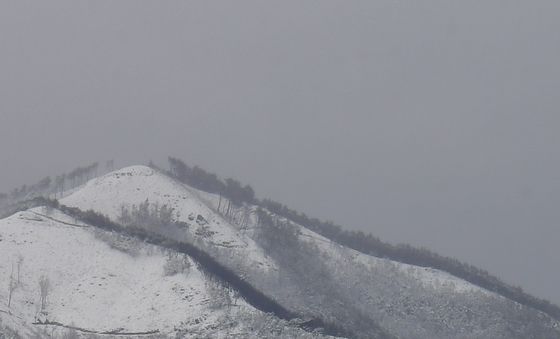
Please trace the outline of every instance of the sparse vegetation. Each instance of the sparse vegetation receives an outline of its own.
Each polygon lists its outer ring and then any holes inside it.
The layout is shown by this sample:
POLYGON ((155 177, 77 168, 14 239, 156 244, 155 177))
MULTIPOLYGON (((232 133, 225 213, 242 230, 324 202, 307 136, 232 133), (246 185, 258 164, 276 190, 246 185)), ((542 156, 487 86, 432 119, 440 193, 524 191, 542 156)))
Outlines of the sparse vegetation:
POLYGON ((208 279, 204 280, 206 284, 205 287, 210 297, 210 304, 212 308, 216 309, 220 309, 224 307, 230 307, 233 303, 232 292, 226 284, 210 275, 206 275, 208 279))
MULTIPOLYGON (((250 186, 244 186, 237 182, 230 185, 230 190, 226 190, 228 179, 225 183, 216 175, 196 167, 196 171, 179 159, 170 157, 169 162, 170 170, 166 173, 182 182, 210 193, 217 193, 239 205, 243 203, 254 204, 273 213, 303 226, 337 243, 358 251, 362 253, 413 265, 438 269, 449 273, 476 285, 489 290, 521 304, 544 312, 560 321, 560 308, 546 300, 535 297, 526 293, 519 287, 509 285, 486 271, 452 258, 442 256, 424 248, 418 248, 408 245, 393 245, 382 241, 371 234, 367 234, 361 231, 344 230, 342 227, 331 222, 325 222, 315 218, 311 218, 304 214, 291 209, 282 204, 269 199, 257 200, 251 187, 245 195, 241 188, 250 186)), ((231 214, 231 208, 227 207, 226 216, 231 214)))
POLYGON ((8 193, 0 193, 0 207, 8 208, 10 204, 16 204, 23 200, 30 200, 37 197, 54 195, 55 197, 62 194, 65 190, 76 187, 84 183, 88 180, 98 175, 99 171, 98 161, 93 163, 85 166, 79 166, 67 173, 65 173, 55 176, 54 179, 48 176, 31 185, 23 185, 14 189, 8 193))
POLYGON ((14 267, 13 262, 11 266, 11 271, 10 276, 8 282, 8 302, 7 307, 10 308, 14 291, 15 291, 18 285, 18 284, 15 278, 14 277, 14 267))
POLYGON ((24 260, 24 257, 20 254, 18 254, 17 259, 17 284, 20 285, 21 283, 20 279, 20 275, 24 260))
POLYGON ((166 262, 164 266, 164 275, 169 276, 179 274, 183 274, 188 275, 190 271, 192 265, 189 258, 184 254, 179 253, 172 251, 167 251, 166 262))
MULTIPOLYGON (((352 289, 347 289, 336 282, 332 269, 328 266, 322 253, 315 245, 301 240, 299 228, 290 221, 283 218, 273 217, 260 208, 257 212, 259 223, 255 239, 279 265, 278 279, 267 282, 269 292, 280 300, 286 300, 291 307, 305 308, 305 313, 340 325, 349 331, 353 331, 359 338, 385 338, 390 337, 371 316, 371 312, 366 312, 357 308, 356 301, 360 297, 348 292, 352 289)), ((349 275, 345 282, 349 284, 355 280, 349 275)))
POLYGON ((1 317, 0 318, 0 339, 23 339, 23 338, 18 332, 11 329, 10 328, 3 325, 1 317))
POLYGON ((121 206, 121 212, 119 218, 119 222, 124 225, 135 225, 137 226, 142 225, 152 230, 165 228, 170 226, 174 221, 174 210, 166 205, 160 205, 156 203, 152 204, 147 198, 144 202, 138 205, 132 205, 130 208, 126 206, 121 206))
POLYGON ((114 249, 128 254, 134 257, 138 256, 140 253, 140 248, 143 243, 136 238, 124 235, 120 233, 112 231, 107 231, 100 229, 96 228, 92 230, 95 237, 105 243, 110 247, 114 249))
POLYGON ((47 304, 47 299, 51 288, 50 281, 48 277, 44 275, 42 275, 39 280, 40 303, 40 312, 45 312, 47 304))
POLYGON ((238 206, 245 202, 248 203, 253 203, 255 199, 255 193, 251 186, 247 185, 243 185, 235 179, 229 178, 224 181, 218 178, 217 174, 210 173, 197 166, 191 167, 187 165, 180 159, 169 157, 170 170, 168 174, 189 185, 198 189, 213 193, 219 194, 225 197, 233 204, 238 206))

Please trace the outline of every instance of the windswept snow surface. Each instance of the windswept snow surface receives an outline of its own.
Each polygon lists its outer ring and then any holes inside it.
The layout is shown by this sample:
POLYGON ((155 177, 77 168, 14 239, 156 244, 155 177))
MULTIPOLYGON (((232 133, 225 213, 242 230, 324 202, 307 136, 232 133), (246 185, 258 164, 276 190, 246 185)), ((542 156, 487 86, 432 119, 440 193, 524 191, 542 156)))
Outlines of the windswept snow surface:
MULTIPOLYGON (((27 337, 45 327, 34 322, 54 322, 94 332, 133 333, 156 332, 160 335, 173 335, 179 331, 182 337, 189 337, 243 338, 251 337, 256 329, 263 330, 271 316, 262 313, 240 299, 227 307, 218 305, 215 289, 220 289, 227 294, 232 293, 220 285, 213 285, 188 256, 183 257, 191 266, 182 273, 166 274, 165 269, 171 251, 132 239, 125 241, 117 235, 79 222, 57 210, 40 207, 16 214, 0 221, 0 286, 8 286, 9 280, 19 281, 13 293, 10 307, 8 308, 8 288, 0 288, 0 319, 2 323, 27 337), (48 278, 50 287, 45 310, 40 309, 39 282, 42 276, 48 278)), ((288 328, 293 335, 305 337, 320 337, 289 327, 286 322, 282 328, 288 328)))

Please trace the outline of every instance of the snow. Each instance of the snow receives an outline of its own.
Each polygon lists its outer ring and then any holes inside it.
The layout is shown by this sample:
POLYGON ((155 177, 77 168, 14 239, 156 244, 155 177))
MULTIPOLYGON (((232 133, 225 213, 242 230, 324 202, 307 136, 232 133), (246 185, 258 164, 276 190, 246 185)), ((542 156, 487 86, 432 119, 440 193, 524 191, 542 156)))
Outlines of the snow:
MULTIPOLYGON (((160 334, 172 334, 176 330, 183 330, 195 337, 197 333, 212 333, 212 337, 223 338, 230 337, 231 333, 241 333, 239 337, 248 337, 247 328, 252 324, 244 324, 242 320, 268 316, 239 299, 228 307, 216 307, 214 296, 208 289, 211 282, 193 263, 187 272, 166 276, 164 269, 169 251, 158 247, 139 242, 135 251, 127 252, 121 250, 106 240, 118 241, 112 234, 81 223, 77 223, 70 217, 57 210, 50 210, 41 207, 19 213, 0 221, 0 286, 7 286, 11 275, 17 280, 17 265, 18 257, 24 258, 20 273, 20 282, 13 294, 11 308, 7 306, 8 288, 0 288, 0 319, 4 325, 15 329, 29 337, 42 326, 32 323, 49 321, 97 332, 120 331, 126 333, 134 333, 156 331, 160 334), (45 312, 40 312, 39 281, 42 276, 48 277, 51 287, 48 297, 45 312), (223 319, 240 319, 226 329, 219 329, 225 325, 223 319)), ((306 334, 300 330, 293 328, 294 333, 306 334)))
MULTIPOLYGON (((36 327, 31 324, 37 320, 48 320, 96 331, 150 332, 171 333, 176 329, 185 329, 194 336, 231 337, 231 333, 238 333, 237 337, 247 337, 254 325, 254 319, 263 319, 263 314, 240 300, 235 307, 216 309, 208 278, 193 265, 187 273, 166 275, 164 269, 169 251, 131 239, 125 239, 83 223, 57 210, 38 207, 14 215, 0 221, 0 320, 11 327, 24 330, 29 335, 36 327), (24 258, 19 285, 14 294, 11 308, 7 309, 8 285, 10 274, 20 255, 24 258), (39 313, 39 278, 48 275, 52 286, 46 314, 39 313), (229 316, 237 325, 223 332, 224 316, 229 316)), ((234 208, 234 212, 226 220, 218 210, 221 198, 217 195, 197 190, 146 166, 131 166, 94 179, 81 186, 63 194, 62 204, 86 210, 92 209, 118 221, 122 206, 129 207, 148 201, 152 204, 165 205, 174 209, 175 219, 190 224, 186 231, 194 241, 205 243, 204 250, 213 250, 212 255, 249 281, 263 277, 278 272, 278 266, 253 239, 258 223, 255 213, 257 206, 246 205, 234 208), (203 226, 210 231, 202 234, 196 231, 202 226, 195 221, 199 216, 208 222, 203 226)), ((318 248, 334 280, 341 286, 354 286, 349 293, 354 291, 361 296, 355 302, 372 311, 372 318, 397 333, 403 328, 423 329, 437 323, 441 317, 462 323, 463 309, 448 301, 467 301, 475 314, 484 311, 491 302, 504 306, 507 299, 443 271, 406 264, 365 254, 337 244, 301 225, 296 225, 300 239, 318 248)), ((501 319, 499 314, 489 314, 480 318, 495 317, 501 319)), ((296 330, 291 337, 307 335, 296 330)))
MULTIPOLYGON (((118 250, 96 237, 94 228, 83 224, 69 225, 73 219, 55 210, 47 218, 45 208, 37 208, 32 210, 18 213, 0 222, 0 283, 6 287, 14 264, 14 275, 17 275, 17 260, 20 255, 23 259, 20 276, 20 285, 14 292, 11 309, 7 308, 8 292, 6 288, 0 289, 0 317, 11 320, 13 326, 31 328, 31 323, 37 320, 47 320, 101 332, 121 329, 125 332, 145 332, 158 330, 161 334, 172 332, 175 327, 185 326, 194 328, 216 323, 220 312, 211 309, 210 296, 207 291, 205 277, 193 264, 187 274, 165 275, 163 269, 167 257, 163 250, 155 246, 142 244, 135 256, 118 250), (39 313, 39 280, 42 275, 48 277, 52 289, 48 296, 47 315, 39 313), (6 313, 12 313, 12 317, 6 317, 6 313)), ((239 301, 237 307, 254 312, 245 302, 239 301)))
MULTIPOLYGON (((174 209, 176 220, 188 223, 192 225, 191 229, 198 227, 192 219, 201 216, 209 223, 205 226, 210 232, 203 240, 213 246, 221 248, 230 249, 232 254, 246 261, 251 261, 251 266, 257 267, 265 271, 276 268, 275 264, 253 240, 239 228, 232 225, 201 200, 197 191, 170 178, 146 166, 130 166, 92 180, 73 193, 60 200, 63 204, 85 210, 92 209, 109 217, 114 220, 118 220, 122 206, 130 207, 134 205, 139 205, 148 199, 151 204, 166 205, 174 209)), ((191 236, 196 237, 196 233, 192 231, 191 236)))
POLYGON ((460 293, 481 292, 490 294, 490 292, 478 286, 440 270, 412 265, 398 262, 388 259, 380 258, 362 253, 352 249, 343 247, 316 233, 298 224, 300 232, 300 236, 307 241, 315 245, 319 248, 337 264, 349 264, 343 261, 348 258, 355 263, 360 263, 372 268, 380 268, 389 266, 398 270, 402 273, 407 275, 427 288, 437 289, 444 286, 456 293, 460 293), (341 256, 341 248, 346 252, 344 257, 341 256))
MULTIPOLYGON (((431 288, 439 288, 444 286, 458 293, 480 292, 489 294, 490 292, 478 286, 440 270, 401 263, 390 259, 380 258, 362 253, 358 251, 345 247, 333 242, 329 239, 301 225, 293 223, 299 230, 300 238, 318 247, 331 261, 332 266, 349 263, 344 261, 349 259, 353 262, 366 265, 368 267, 376 267, 378 268, 390 266, 396 269, 421 283, 424 287, 431 288), (344 253, 344 256, 341 255, 341 249, 344 253)), ((211 194, 206 192, 196 190, 198 196, 202 200, 215 208, 218 204, 219 197, 215 194, 211 194)), ((256 218, 252 218, 248 228, 256 228, 256 218)), ((282 221, 286 221, 286 219, 269 212, 272 215, 278 218, 282 221)), ((253 210, 257 208, 256 206, 248 207, 253 210)))
MULTIPOLYGON (((235 223, 227 221, 216 212, 219 202, 219 196, 198 190, 178 182, 146 166, 130 166, 93 180, 60 201, 64 204, 85 209, 92 209, 107 215, 114 220, 118 219, 120 208, 119 202, 125 206, 138 205, 147 199, 152 203, 173 207, 178 214, 177 220, 189 223, 188 215, 201 215, 209 222, 208 226, 213 233, 210 240, 212 244, 233 249, 239 256, 253 261, 259 267, 266 269, 275 269, 275 264, 251 238, 251 233, 240 229, 235 223)), ((440 270, 405 264, 387 259, 374 257, 354 250, 345 248, 354 262, 363 264, 369 267, 383 267, 383 265, 390 265, 427 287, 436 288, 445 286, 459 293, 479 292, 490 293, 484 289, 440 270)), ((301 225, 297 225, 303 239, 316 245, 331 258, 333 266, 342 263, 339 250, 340 246, 301 225)), ((257 227, 255 217, 253 213, 248 224, 250 229, 257 227)), ((257 206, 250 206, 249 210, 255 210, 257 206)))

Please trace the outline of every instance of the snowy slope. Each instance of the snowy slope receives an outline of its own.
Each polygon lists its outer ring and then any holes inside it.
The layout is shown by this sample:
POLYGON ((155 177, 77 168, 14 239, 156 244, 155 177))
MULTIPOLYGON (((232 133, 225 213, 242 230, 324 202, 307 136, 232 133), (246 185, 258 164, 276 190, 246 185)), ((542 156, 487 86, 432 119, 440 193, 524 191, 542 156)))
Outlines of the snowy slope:
MULTIPOLYGON (((461 293, 472 292, 478 292, 488 294, 492 294, 484 289, 471 283, 440 270, 401 263, 391 260, 368 255, 335 243, 323 236, 296 223, 292 223, 298 228, 300 238, 305 241, 317 246, 328 257, 334 262, 341 264, 348 264, 348 261, 365 265, 371 268, 378 268, 386 266, 391 266, 406 275, 419 282, 424 286, 428 288, 436 288, 447 287, 453 292, 461 293)), ((218 205, 219 198, 217 195, 195 190, 202 201, 215 209, 218 205)), ((246 225, 248 229, 254 229, 258 227, 257 218, 249 218, 250 222, 246 225)), ((276 216, 269 212, 273 216, 284 222, 289 220, 285 218, 276 216)), ((256 205, 242 208, 257 209, 256 205)))
MULTIPOLYGON (((296 223, 299 239, 318 249, 320 259, 328 268, 329 276, 324 278, 335 287, 342 300, 391 332, 403 338, 531 338, 530 333, 544 333, 545 338, 560 338, 559 324, 542 313, 520 305, 491 292, 442 271, 410 265, 371 256, 343 247, 296 223)), ((78 207, 84 210, 91 209, 118 220, 122 206, 138 205, 148 199, 150 203, 174 207, 176 214, 176 219, 191 224, 187 231, 195 241, 202 241, 208 245, 205 249, 214 250, 213 255, 270 295, 280 299, 281 303, 299 311, 308 309, 321 312, 323 305, 317 298, 305 294, 309 286, 302 286, 293 281, 285 280, 286 285, 280 293, 273 281, 282 278, 274 275, 282 269, 258 244, 255 234, 259 226, 254 212, 257 206, 242 206, 225 218, 219 207, 221 203, 219 196, 191 188, 145 166, 132 166, 93 180, 61 200, 62 204, 78 207), (202 226, 195 221, 201 216, 210 231, 201 236, 198 231, 202 226), (288 297, 293 293, 297 298, 288 297)))
MULTIPOLYGON (((78 222, 56 210, 36 208, 28 211, 21 212, 0 221, 0 287, 8 286, 10 276, 17 280, 18 258, 23 258, 19 274, 19 283, 13 293, 11 307, 7 307, 8 289, 0 288, 0 319, 4 325, 18 330, 24 337, 28 337, 46 327, 32 323, 49 321, 95 332, 112 332, 129 333, 152 332, 162 335, 181 333, 185 337, 197 337, 201 335, 216 337, 248 337, 254 332, 255 324, 262 327, 270 321, 270 317, 246 304, 243 300, 236 300, 233 306, 220 306, 216 300, 216 289, 222 289, 221 293, 231 293, 212 282, 186 257, 190 267, 182 273, 170 274, 165 271, 171 251, 129 239, 123 239, 115 235, 78 222), (48 277, 51 286, 44 311, 40 311, 39 292, 39 281, 42 276, 48 277)), ((284 324, 288 331, 302 337, 308 334, 284 324)), ((282 323, 274 319, 275 324, 282 323)))
MULTIPOLYGON (((318 250, 318 256, 327 267, 333 282, 338 285, 338 291, 347 291, 346 297, 352 305, 362 310, 391 333, 403 338, 508 338, 560 338, 560 323, 545 314, 519 304, 478 286, 440 270, 401 263, 391 260, 368 255, 340 245, 296 223, 290 222, 296 227, 299 239, 318 250)), ((203 192, 198 193, 206 203, 215 208, 219 198, 215 195, 203 192)), ((260 227, 253 217, 247 228, 254 229, 260 227)), ((273 213, 267 212, 282 223, 290 221, 273 213)), ((255 209, 255 206, 245 206, 240 209, 255 209)))
POLYGON ((265 272, 275 268, 275 264, 267 256, 243 230, 230 224, 205 204, 198 196, 198 191, 181 184, 158 172, 146 166, 132 166, 113 172, 101 177, 90 181, 80 189, 61 200, 63 204, 85 210, 92 209, 108 216, 114 220, 118 220, 122 206, 129 207, 143 203, 147 198, 150 204, 166 205, 174 209, 176 221, 187 222, 190 226, 191 236, 205 242, 210 246, 218 248, 227 249, 230 254, 235 256, 252 267, 261 269, 265 272), (205 230, 204 237, 199 236, 202 225, 205 230), (204 220, 203 225, 196 220, 204 220))

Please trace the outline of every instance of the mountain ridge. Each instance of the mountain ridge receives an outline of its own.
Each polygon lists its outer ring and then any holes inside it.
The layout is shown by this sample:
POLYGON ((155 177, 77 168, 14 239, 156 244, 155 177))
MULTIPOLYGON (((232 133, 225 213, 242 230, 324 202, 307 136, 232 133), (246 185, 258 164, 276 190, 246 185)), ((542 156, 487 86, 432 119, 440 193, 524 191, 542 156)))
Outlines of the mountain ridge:
MULTIPOLYGON (((445 272, 415 265, 406 265, 347 248, 286 217, 260 206, 252 195, 253 204, 227 197, 221 192, 206 192, 169 177, 170 172, 144 166, 131 166, 91 180, 60 200, 62 204, 107 215, 113 222, 123 218, 123 211, 155 209, 162 210, 164 205, 171 209, 173 222, 179 223, 176 229, 151 227, 149 231, 166 237, 200 245, 202 249, 268 295, 301 314, 320 317, 328 322, 361 329, 357 337, 367 337, 368 331, 376 332, 375 326, 368 329, 366 322, 378 323, 390 332, 404 338, 532 338, 559 338, 558 322, 545 315, 445 272), (288 250, 280 248, 275 243, 282 243, 288 250), (351 290, 345 285, 353 283, 351 290)), ((249 196, 247 186, 229 183, 249 196)))

